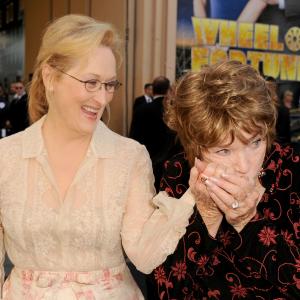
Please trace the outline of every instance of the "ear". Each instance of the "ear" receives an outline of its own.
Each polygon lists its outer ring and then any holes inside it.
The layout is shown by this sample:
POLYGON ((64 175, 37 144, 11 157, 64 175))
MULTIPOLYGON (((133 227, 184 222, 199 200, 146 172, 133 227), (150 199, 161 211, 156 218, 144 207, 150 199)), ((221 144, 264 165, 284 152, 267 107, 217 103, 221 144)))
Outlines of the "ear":
POLYGON ((42 67, 42 77, 45 88, 48 91, 53 91, 54 72, 53 68, 48 65, 49 64, 44 64, 42 67))

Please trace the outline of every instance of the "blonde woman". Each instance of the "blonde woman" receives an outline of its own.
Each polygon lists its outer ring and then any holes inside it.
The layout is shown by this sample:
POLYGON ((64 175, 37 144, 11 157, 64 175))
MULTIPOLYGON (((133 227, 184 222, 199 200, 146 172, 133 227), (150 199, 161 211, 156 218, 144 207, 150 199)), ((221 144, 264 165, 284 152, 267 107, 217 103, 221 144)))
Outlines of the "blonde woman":
MULTIPOLYGON (((8 300, 74 300, 109 299, 124 300, 143 299, 142 294, 133 279, 125 263, 123 250, 140 271, 148 273, 165 260, 168 255, 173 252, 188 223, 188 219, 193 210, 194 198, 189 190, 179 201, 162 194, 155 196, 154 183, 150 159, 145 147, 132 140, 120 136, 110 131, 100 119, 121 84, 117 78, 117 64, 119 60, 120 40, 110 24, 102 23, 86 16, 68 15, 55 20, 45 31, 37 59, 29 96, 29 113, 33 124, 25 130, 0 141, 0 165, 2 170, 0 178, 1 240, 1 263, 6 250, 15 267, 4 284, 1 299, 8 300)), ((1 271, 2 287, 4 275, 1 271)))

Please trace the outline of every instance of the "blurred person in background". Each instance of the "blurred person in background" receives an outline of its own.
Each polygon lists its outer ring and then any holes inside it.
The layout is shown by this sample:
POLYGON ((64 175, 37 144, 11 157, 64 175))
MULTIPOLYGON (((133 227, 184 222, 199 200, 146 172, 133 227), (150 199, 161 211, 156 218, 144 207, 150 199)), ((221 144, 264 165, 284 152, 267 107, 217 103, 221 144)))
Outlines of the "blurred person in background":
POLYGON ((141 106, 137 108, 133 115, 129 137, 134 139, 140 143, 146 146, 153 164, 153 170, 155 178, 155 185, 157 192, 159 189, 159 185, 162 173, 164 161, 173 154, 174 149, 176 149, 175 135, 167 126, 163 120, 164 108, 164 102, 170 88, 170 83, 169 79, 163 76, 158 76, 153 81, 153 100, 150 104, 141 106))
POLYGON ((3 87, 0 83, 0 99, 1 101, 5 101, 6 103, 7 99, 7 95, 6 95, 3 87))
POLYGON ((23 130, 29 126, 28 107, 28 97, 26 92, 25 87, 22 81, 19 81, 14 83, 12 88, 16 91, 10 102, 8 108, 7 113, 7 117, 9 124, 8 123, 9 130, 9 134, 13 134, 23 130))
POLYGON ((7 111, 8 105, 7 96, 4 91, 4 89, 2 85, 0 85, 0 138, 5 137, 6 135, 6 131, 7 115, 7 111))
POLYGON ((282 100, 283 106, 284 106, 289 109, 291 109, 293 105, 293 99, 294 95, 292 91, 290 90, 285 90, 283 94, 283 98, 282 100))
POLYGON ((138 106, 150 103, 153 101, 153 88, 152 83, 146 83, 144 86, 144 95, 140 96, 135 99, 133 109, 133 114, 138 106))
POLYGON ((15 88, 16 82, 12 82, 11 84, 10 82, 9 91, 8 99, 9 103, 13 100, 16 95, 16 90, 15 88))
POLYGON ((276 140, 281 143, 287 143, 291 142, 291 138, 290 117, 290 109, 292 108, 293 102, 293 92, 290 90, 285 90, 283 94, 283 97, 278 107, 278 114, 276 126, 276 140))

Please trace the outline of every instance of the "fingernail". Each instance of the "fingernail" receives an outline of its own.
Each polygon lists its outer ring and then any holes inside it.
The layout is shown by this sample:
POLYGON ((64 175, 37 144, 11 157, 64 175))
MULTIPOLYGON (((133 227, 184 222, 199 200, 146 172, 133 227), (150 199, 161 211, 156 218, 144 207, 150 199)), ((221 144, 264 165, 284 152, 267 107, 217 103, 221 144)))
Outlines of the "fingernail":
POLYGON ((218 179, 214 177, 210 177, 210 180, 214 183, 218 183, 218 179))
POLYGON ((209 179, 207 179, 204 183, 206 186, 211 187, 214 185, 212 181, 211 182, 211 178, 209 179))
POLYGON ((221 172, 221 177, 225 178, 228 177, 228 173, 227 175, 224 171, 222 174, 221 172))

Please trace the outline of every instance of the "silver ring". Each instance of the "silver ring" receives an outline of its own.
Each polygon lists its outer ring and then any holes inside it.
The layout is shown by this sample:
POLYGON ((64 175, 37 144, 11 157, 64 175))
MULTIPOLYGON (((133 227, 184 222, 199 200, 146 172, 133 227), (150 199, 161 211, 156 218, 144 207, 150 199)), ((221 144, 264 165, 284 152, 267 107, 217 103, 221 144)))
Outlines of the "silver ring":
POLYGON ((231 207, 234 209, 240 208, 239 207, 239 203, 236 199, 233 203, 232 201, 231 207))

